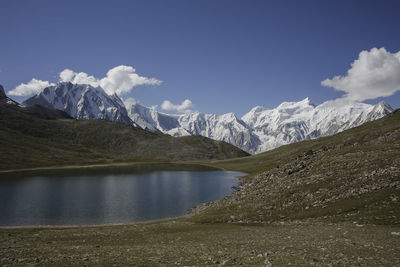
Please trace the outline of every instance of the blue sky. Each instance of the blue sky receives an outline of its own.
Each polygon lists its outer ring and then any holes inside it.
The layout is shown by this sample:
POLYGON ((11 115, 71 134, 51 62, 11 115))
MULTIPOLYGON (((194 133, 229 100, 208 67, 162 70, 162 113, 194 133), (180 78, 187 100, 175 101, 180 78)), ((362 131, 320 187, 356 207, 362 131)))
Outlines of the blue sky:
MULTIPOLYGON (((232 111, 241 116, 257 105, 273 108, 284 101, 297 101, 309 96, 315 104, 340 97, 345 93, 321 85, 321 81, 339 75, 346 75, 351 63, 358 58, 361 51, 384 47, 386 51, 394 54, 400 50, 399 17, 400 1, 351 1, 300 1, 212 0, 192 1, 188 0, 96 1, 27 1, 1 0, 0 5, 1 14, 0 19, 0 82, 7 91, 34 78, 57 83, 61 71, 68 68, 76 72, 84 72, 97 78, 103 78, 109 70, 119 65, 134 66, 138 75, 161 80, 161 85, 141 85, 124 94, 124 98, 133 97, 148 106, 160 105, 165 99, 177 104, 189 98, 194 105, 194 109, 202 112, 220 114, 232 111)), ((394 107, 400 107, 400 93, 396 92, 392 96, 366 100, 367 103, 375 103, 383 99, 394 107)), ((19 101, 27 97, 12 97, 19 101)))

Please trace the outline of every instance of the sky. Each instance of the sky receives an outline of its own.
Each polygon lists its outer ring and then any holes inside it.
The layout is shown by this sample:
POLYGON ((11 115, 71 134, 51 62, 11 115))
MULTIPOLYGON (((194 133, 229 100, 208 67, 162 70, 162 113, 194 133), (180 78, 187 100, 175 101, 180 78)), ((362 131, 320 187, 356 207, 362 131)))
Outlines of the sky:
POLYGON ((284 101, 299 101, 307 97, 315 104, 338 98, 346 98, 373 104, 383 100, 395 108, 400 108, 400 21, 399 17, 400 1, 370 0, 323 1, 255 0, 194 0, 84 1, 0 0, 0 81, 11 98, 22 101, 45 86, 62 81, 82 82, 104 87, 107 93, 116 93, 123 99, 134 98, 146 106, 157 106, 158 110, 171 113, 195 110, 206 113, 222 114, 232 111, 240 117, 255 106, 275 107, 284 101))

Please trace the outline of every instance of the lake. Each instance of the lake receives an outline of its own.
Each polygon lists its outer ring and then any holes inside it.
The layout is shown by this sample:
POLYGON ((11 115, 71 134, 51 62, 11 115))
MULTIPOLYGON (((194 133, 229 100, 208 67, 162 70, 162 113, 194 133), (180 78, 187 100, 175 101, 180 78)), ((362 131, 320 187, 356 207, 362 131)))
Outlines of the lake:
POLYGON ((39 176, 26 178, 22 177, 3 177, 0 181, 0 226, 52 225, 74 225, 130 223, 179 216, 186 214, 193 207, 201 203, 217 200, 234 192, 233 187, 238 185, 239 181, 236 177, 244 174, 236 172, 216 171, 155 171, 145 173, 89 174, 79 175, 39 176))

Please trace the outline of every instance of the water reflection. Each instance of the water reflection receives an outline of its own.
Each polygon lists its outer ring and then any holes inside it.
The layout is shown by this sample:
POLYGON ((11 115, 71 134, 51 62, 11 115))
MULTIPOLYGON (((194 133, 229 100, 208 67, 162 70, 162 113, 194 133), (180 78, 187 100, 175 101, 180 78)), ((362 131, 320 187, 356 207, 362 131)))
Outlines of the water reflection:
POLYGON ((76 176, 70 177, 66 176, 0 179, 0 225, 50 225, 123 223, 150 220, 183 215, 192 207, 200 203, 216 200, 232 193, 232 187, 238 185, 238 179, 234 178, 241 173, 216 171, 200 172, 176 171, 160 171, 156 172, 132 174, 76 176))

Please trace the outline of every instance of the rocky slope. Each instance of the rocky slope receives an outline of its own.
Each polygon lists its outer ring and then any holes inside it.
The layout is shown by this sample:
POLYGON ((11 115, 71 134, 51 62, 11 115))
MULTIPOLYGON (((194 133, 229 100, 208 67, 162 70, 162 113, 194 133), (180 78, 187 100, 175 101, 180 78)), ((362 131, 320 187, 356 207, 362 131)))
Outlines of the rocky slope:
POLYGON ((217 166, 238 171, 244 171, 252 174, 244 182, 233 195, 217 202, 202 206, 197 208, 196 212, 200 212, 200 220, 224 222, 271 223, 279 223, 306 219, 333 222, 344 221, 360 225, 367 224, 400 225, 400 145, 400 109, 386 117, 343 132, 336 135, 288 145, 245 159, 220 162, 217 166))

